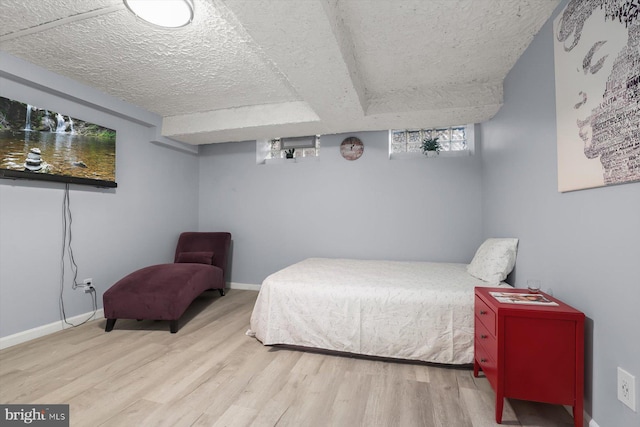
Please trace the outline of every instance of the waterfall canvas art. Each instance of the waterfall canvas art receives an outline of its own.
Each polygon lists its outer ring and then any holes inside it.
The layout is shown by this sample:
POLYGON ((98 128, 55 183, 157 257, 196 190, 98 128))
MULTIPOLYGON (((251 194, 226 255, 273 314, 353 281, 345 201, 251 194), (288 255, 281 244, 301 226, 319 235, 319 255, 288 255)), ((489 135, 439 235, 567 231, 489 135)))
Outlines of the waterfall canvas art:
POLYGON ((116 187, 115 177, 116 163, 116 131, 57 112, 6 98, 0 96, 0 177, 14 179, 18 178, 35 179, 93 185, 100 187, 116 187))

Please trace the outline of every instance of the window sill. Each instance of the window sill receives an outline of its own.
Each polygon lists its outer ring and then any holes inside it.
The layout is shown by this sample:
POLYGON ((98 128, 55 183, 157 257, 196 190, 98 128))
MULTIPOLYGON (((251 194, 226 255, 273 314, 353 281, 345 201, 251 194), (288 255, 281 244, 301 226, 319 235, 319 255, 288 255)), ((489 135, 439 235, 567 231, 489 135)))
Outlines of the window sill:
POLYGON ((282 158, 265 159, 265 164, 269 165, 274 164, 284 164, 303 163, 310 162, 319 161, 319 157, 297 157, 292 159, 282 158))
POLYGON ((422 153, 413 152, 395 153, 391 153, 388 157, 392 160, 422 159, 422 158, 426 159, 439 158, 443 157, 447 158, 452 157, 467 157, 472 154, 470 150, 464 150, 462 151, 441 151, 438 155, 432 156, 428 156, 422 153))

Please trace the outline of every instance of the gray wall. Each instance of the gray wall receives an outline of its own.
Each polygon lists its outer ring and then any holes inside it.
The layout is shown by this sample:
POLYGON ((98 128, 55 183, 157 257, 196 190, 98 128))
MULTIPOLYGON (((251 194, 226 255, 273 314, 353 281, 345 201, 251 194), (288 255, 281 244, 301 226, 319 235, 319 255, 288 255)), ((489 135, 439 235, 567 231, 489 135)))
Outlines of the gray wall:
POLYGON ((320 161, 314 162, 256 165, 256 143, 252 142, 210 145, 202 148, 200 155, 200 186, 199 221, 201 230, 227 230, 232 233, 234 243, 232 281, 249 284, 260 284, 266 276, 290 264, 309 257, 343 257, 365 259, 417 260, 469 262, 481 241, 481 195, 480 160, 478 156, 467 157, 406 160, 388 160, 388 132, 365 132, 346 135, 324 135, 321 139, 320 161), (365 144, 364 156, 355 161, 347 161, 339 155, 339 146, 345 136, 357 135, 365 144))
MULTIPOLYGON (((116 178, 119 188, 110 190, 76 185, 70 185, 73 248, 79 271, 79 281, 91 276, 98 291, 98 305, 102 308, 102 293, 117 280, 135 269, 151 264, 171 261, 179 232, 197 229, 197 156, 150 143, 151 128, 98 110, 86 104, 120 105, 120 110, 135 112, 135 108, 74 82, 73 89, 82 100, 70 100, 49 92, 69 85, 69 81, 32 65, 23 71, 38 80, 36 85, 0 77, 0 95, 43 107, 117 130, 117 163, 116 178)), ((60 320, 59 299, 61 268, 63 183, 4 180, 0 181, 0 338, 60 320)), ((90 297, 80 290, 70 291, 71 277, 68 269, 64 297, 67 317, 89 312, 92 307, 90 297)), ((2 63, 15 65, 20 62, 4 56, 2 63)))
POLYGON ((587 317, 586 410, 601 427, 640 425, 640 414, 633 412, 616 399, 616 369, 619 365, 636 377, 636 388, 640 377, 640 274, 638 268, 640 257, 640 182, 561 194, 557 190, 556 123, 552 21, 548 21, 505 80, 505 104, 495 118, 481 126, 483 185, 483 208, 484 236, 501 234, 518 236, 520 240, 515 279, 516 286, 524 287, 528 278, 542 279, 544 288, 569 304, 583 311, 587 317))

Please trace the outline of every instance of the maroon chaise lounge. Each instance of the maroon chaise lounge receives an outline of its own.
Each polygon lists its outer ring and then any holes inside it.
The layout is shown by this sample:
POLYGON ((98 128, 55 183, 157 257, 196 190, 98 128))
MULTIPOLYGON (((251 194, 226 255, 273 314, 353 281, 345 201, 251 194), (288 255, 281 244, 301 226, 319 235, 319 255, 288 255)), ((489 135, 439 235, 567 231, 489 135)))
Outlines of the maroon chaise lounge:
POLYGON ((216 289, 224 296, 225 276, 231 239, 231 234, 224 232, 185 232, 180 235, 175 253, 174 263, 155 265, 140 269, 128 275, 120 280, 104 293, 103 298, 104 315, 107 320, 105 331, 110 333, 118 318, 144 320, 169 320, 171 333, 177 333, 179 319, 195 298, 207 290, 216 289))

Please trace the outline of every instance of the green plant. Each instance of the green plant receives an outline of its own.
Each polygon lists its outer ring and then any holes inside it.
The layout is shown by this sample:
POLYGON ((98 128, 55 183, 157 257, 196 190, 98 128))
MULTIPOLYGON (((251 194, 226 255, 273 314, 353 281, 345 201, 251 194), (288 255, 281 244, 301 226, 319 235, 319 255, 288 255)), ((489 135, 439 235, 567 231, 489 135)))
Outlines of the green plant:
POLYGON ((440 148, 440 144, 438 141, 438 137, 434 138, 425 138, 422 143, 421 146, 422 151, 425 155, 429 152, 433 152, 435 151, 438 155, 439 154, 440 148))
POLYGON ((296 148, 292 148, 290 149, 285 151, 286 158, 292 158, 294 157, 295 149, 296 148))

